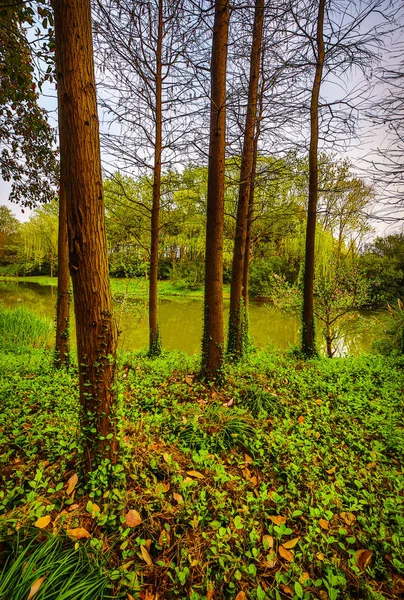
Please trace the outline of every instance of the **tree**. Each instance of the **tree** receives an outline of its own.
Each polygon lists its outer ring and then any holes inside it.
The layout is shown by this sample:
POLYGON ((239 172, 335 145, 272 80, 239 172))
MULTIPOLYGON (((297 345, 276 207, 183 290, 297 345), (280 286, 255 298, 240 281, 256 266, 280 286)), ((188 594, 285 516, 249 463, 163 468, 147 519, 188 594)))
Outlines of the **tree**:
POLYGON ((20 228, 20 223, 14 216, 9 208, 5 206, 0 206, 0 263, 4 265, 14 263, 15 257, 18 251, 17 248, 17 238, 20 228))
POLYGON ((54 134, 47 120, 47 113, 38 106, 38 82, 35 77, 32 52, 27 37, 26 28, 33 24, 35 13, 31 3, 3 3, 0 9, 0 175, 5 181, 12 181, 10 200, 25 206, 34 207, 37 203, 50 201, 54 196, 54 191, 57 175, 57 165, 56 156, 53 150, 54 134))
POLYGON ((259 75, 264 15, 264 0, 256 0, 250 64, 250 71, 247 109, 240 174, 240 182, 232 267, 230 306, 228 341, 228 354, 236 359, 240 358, 243 352, 243 327, 245 318, 242 300, 244 265, 246 250, 247 227, 250 193, 250 189, 254 185, 252 181, 253 171, 254 148, 258 94, 259 75))
POLYGON ((201 372, 203 376, 212 381, 220 378, 224 355, 223 306, 223 234, 224 212, 225 144, 226 120, 226 79, 227 51, 229 20, 229 0, 215 0, 215 15, 214 19, 211 64, 211 92, 210 135, 208 177, 206 240, 205 265, 204 320, 203 331, 201 372))
POLYGON ((86 473, 96 468, 104 458, 115 463, 115 453, 117 448, 115 416, 114 412, 116 399, 114 386, 115 356, 117 339, 115 322, 113 317, 106 242, 99 137, 92 44, 91 19, 91 9, 89 0, 54 0, 56 58, 60 120, 61 188, 65 191, 68 229, 70 271, 72 280, 75 312, 81 410, 81 422, 84 446, 84 462, 86 473))

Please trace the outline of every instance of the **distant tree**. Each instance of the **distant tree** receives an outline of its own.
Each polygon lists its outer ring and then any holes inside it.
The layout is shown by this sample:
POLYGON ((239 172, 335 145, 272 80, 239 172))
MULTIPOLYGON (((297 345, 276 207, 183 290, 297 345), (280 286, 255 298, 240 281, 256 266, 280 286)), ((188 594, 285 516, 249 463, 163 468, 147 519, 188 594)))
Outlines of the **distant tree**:
POLYGON ((0 262, 3 264, 8 264, 13 263, 18 252, 17 237, 20 230, 21 224, 8 207, 4 206, 0 206, 0 262))
POLYGON ((207 212, 205 264, 204 323, 203 328, 201 374, 211 381, 220 379, 224 356, 223 303, 223 242, 225 163, 226 105, 226 80, 227 52, 229 21, 229 0, 216 0, 213 33, 211 63, 211 92, 210 135, 208 177, 207 212))
POLYGON ((250 188, 254 185, 252 181, 254 152, 254 144, 257 120, 257 109, 263 25, 264 19, 264 0, 256 0, 251 52, 248 99, 240 173, 240 181, 232 266, 229 324, 228 337, 228 353, 232 358, 237 359, 241 357, 243 352, 243 331, 245 316, 242 299, 244 264, 246 250, 247 228, 250 193, 250 188))
MULTIPOLYGON (((38 82, 34 73, 33 55, 27 37, 26 29, 34 24, 35 6, 31 3, 3 3, 0 7, 0 176, 6 181, 12 182, 9 200, 31 208, 40 202, 48 202, 54 197, 57 177, 57 167, 56 154, 53 149, 54 134, 47 120, 47 114, 38 104, 38 82)), ((38 4, 38 10, 45 10, 38 4)))
POLYGON ((84 448, 84 468, 87 473, 96 468, 104 460, 115 463, 117 446, 115 413, 116 393, 114 385, 115 356, 117 340, 109 280, 99 139, 99 128, 96 99, 91 24, 91 8, 89 0, 54 0, 56 59, 59 103, 61 178, 61 186, 66 195, 66 208, 68 227, 70 272, 72 279, 75 312, 82 428, 84 448))

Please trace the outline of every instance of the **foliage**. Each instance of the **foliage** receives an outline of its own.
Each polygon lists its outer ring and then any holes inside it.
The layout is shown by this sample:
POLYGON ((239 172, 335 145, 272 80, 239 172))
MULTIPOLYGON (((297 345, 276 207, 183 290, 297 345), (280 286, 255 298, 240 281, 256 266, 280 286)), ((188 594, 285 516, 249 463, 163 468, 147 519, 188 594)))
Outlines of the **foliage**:
POLYGON ((397 304, 392 306, 388 304, 388 313, 384 331, 388 338, 383 338, 376 341, 374 345, 376 349, 383 354, 389 354, 393 352, 397 352, 400 354, 404 354, 404 305, 400 298, 398 299, 397 304))
POLYGON ((195 262, 182 262, 176 265, 172 270, 170 279, 175 286, 180 289, 198 290, 203 289, 205 270, 203 262, 193 261, 195 262))
POLYGON ((53 325, 51 321, 38 317, 22 306, 13 309, 5 309, 0 306, 0 347, 3 349, 22 348, 25 350, 30 347, 35 348, 41 348, 50 347, 53 334, 53 325))
MULTIPOLYGON (((27 36, 27 28, 33 26, 35 21, 35 12, 32 3, 3 4, 0 9, 0 81, 0 175, 6 181, 12 181, 10 200, 31 208, 40 202, 47 202, 53 198, 57 175, 56 155, 52 147, 54 143, 54 134, 47 120, 46 112, 38 106, 37 82, 35 78, 32 51, 27 36)), ((50 26, 51 12, 39 3, 38 8, 46 17, 45 27, 50 26)), ((50 64, 46 77, 49 78, 52 68, 50 64)))
POLYGON ((99 469, 85 487, 78 462, 78 406, 76 373, 54 372, 51 353, 34 351, 27 355, 0 352, 0 400, 3 408, 0 418, 0 509, 9 535, 21 526, 31 525, 63 535, 68 529, 79 547, 111 553, 108 570, 122 596, 204 599, 212 592, 219 598, 232 600, 243 590, 252 599, 321 597, 378 599, 401 594, 403 576, 402 463, 404 459, 404 440, 401 426, 403 374, 402 359, 378 356, 304 362, 260 352, 249 355, 248 361, 226 366, 221 390, 197 381, 198 359, 173 351, 151 360, 144 355, 127 353, 120 356, 121 448, 112 481, 99 469))

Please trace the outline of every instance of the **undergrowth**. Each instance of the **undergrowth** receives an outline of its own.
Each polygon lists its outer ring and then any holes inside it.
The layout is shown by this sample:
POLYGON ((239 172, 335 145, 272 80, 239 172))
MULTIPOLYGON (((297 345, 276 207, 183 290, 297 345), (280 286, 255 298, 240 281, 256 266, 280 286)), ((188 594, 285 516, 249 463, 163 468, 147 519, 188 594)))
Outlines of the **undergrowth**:
MULTIPOLYGON (((404 453, 403 417, 404 359, 377 356, 303 361, 262 352, 250 355, 247 361, 225 367, 225 384, 221 389, 199 382, 197 359, 177 352, 167 353, 152 360, 141 354, 120 355, 119 400, 122 406, 120 454, 114 480, 108 481, 102 471, 94 473, 88 485, 82 484, 76 374, 54 371, 50 352, 33 351, 26 356, 0 352, 0 490, 1 531, 4 539, 16 541, 20 528, 36 526, 37 531, 56 534, 43 541, 71 538, 73 553, 84 546, 90 555, 106 557, 102 564, 116 598, 148 599, 278 599, 397 598, 404 592, 404 509, 402 468, 404 453)), ((51 563, 44 569, 49 575, 55 571, 51 563)))

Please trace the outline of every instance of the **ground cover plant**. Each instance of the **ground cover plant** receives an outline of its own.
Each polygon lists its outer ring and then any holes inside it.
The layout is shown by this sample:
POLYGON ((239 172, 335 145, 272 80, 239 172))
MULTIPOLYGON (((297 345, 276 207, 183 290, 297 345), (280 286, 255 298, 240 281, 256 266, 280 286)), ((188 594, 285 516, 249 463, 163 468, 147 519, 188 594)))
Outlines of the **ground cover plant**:
POLYGON ((112 478, 102 465, 85 485, 79 462, 78 394, 74 367, 68 372, 54 370, 52 352, 38 348, 16 352, 5 346, 0 355, 0 509, 1 513, 0 598, 27 598, 33 584, 39 585, 35 598, 65 598, 78 577, 99 587, 99 597, 154 599, 177 598, 206 599, 325 598, 397 598, 404 592, 403 456, 404 452, 403 417, 404 359, 378 356, 302 362, 297 358, 262 352, 250 355, 245 362, 225 367, 225 385, 220 389, 197 380, 198 359, 174 351, 152 360, 141 354, 123 354, 119 357, 120 453, 112 478), (49 584, 60 575, 66 595, 49 596, 49 584), (48 562, 34 562, 47 543, 53 549, 48 562), (73 557, 82 556, 79 576, 73 557), (13 581, 14 595, 3 581, 13 581))

